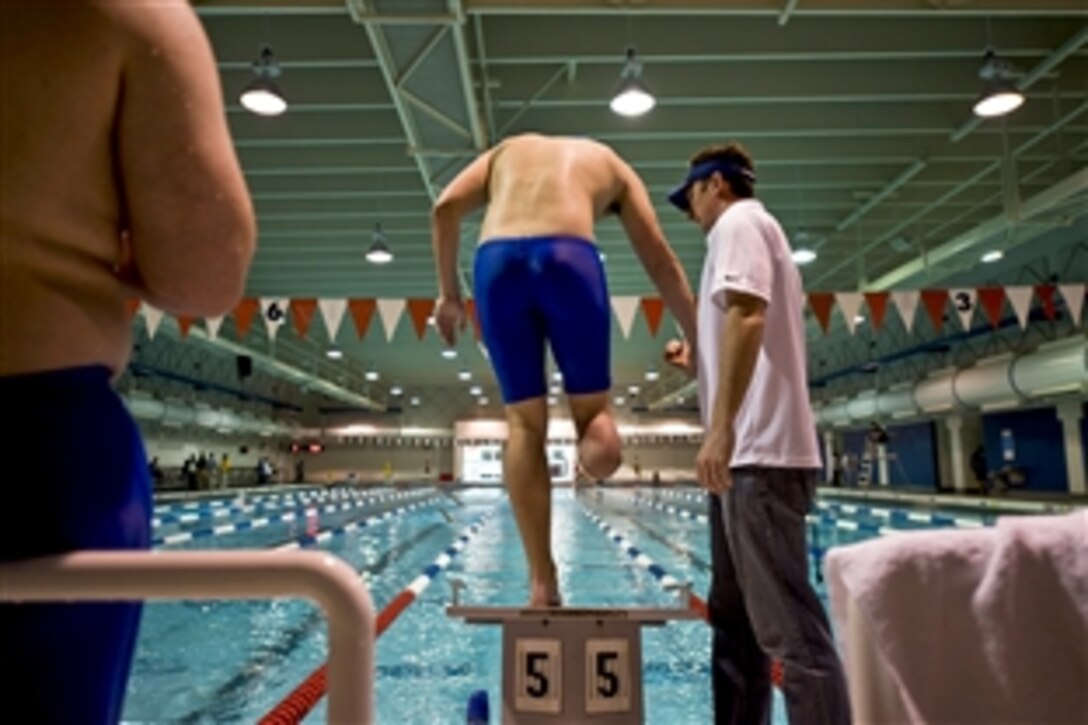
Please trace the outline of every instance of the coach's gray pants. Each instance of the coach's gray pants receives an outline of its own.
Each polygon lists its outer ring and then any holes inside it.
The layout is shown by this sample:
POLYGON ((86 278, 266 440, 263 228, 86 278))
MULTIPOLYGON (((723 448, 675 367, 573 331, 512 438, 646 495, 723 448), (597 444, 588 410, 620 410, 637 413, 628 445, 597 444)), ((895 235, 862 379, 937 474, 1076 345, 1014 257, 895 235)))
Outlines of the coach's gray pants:
POLYGON ((813 502, 818 471, 802 469, 745 468, 732 469, 733 487, 723 496, 710 496, 711 546, 713 573, 708 604, 713 627, 712 672, 716 724, 757 725, 770 723, 771 705, 770 657, 782 662, 784 669, 783 692, 791 725, 836 725, 850 723, 850 708, 844 675, 830 632, 828 618, 808 578, 805 516, 813 502))

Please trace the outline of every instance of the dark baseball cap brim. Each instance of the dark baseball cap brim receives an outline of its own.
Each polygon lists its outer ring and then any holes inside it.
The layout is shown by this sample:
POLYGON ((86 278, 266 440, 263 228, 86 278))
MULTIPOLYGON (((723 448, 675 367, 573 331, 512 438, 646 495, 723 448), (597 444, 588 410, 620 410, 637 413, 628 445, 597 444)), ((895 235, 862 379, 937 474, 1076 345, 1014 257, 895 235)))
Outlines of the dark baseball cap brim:
POLYGON ((695 182, 708 178, 715 172, 721 173, 723 177, 740 177, 754 184, 755 176, 751 170, 733 163, 716 160, 710 160, 691 167, 683 182, 668 194, 668 201, 684 213, 690 213, 690 202, 688 198, 688 194, 691 187, 695 182))

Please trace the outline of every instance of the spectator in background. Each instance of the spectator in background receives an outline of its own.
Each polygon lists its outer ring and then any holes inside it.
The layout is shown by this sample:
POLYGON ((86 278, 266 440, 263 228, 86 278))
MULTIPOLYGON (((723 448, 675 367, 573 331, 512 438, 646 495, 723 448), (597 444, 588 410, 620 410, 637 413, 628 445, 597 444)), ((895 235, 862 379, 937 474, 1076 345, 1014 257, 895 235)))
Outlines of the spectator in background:
POLYGON ((207 490, 210 486, 210 471, 211 463, 206 455, 202 452, 196 460, 195 466, 197 483, 198 490, 207 490))
POLYGON ((183 463, 181 471, 187 490, 192 491, 197 489, 196 459, 193 455, 189 455, 183 463))
POLYGON ((159 463, 158 457, 153 457, 149 463, 148 469, 151 480, 154 487, 158 488, 162 486, 164 479, 164 473, 159 463))
POLYGON ((257 483, 260 485, 266 485, 272 482, 273 468, 271 463, 266 456, 261 456, 258 461, 256 468, 257 478, 257 483))
MULTIPOLYGON (((0 563, 87 549, 148 549, 150 542, 150 479, 147 459, 137 427, 109 383, 124 370, 132 346, 125 300, 138 298, 169 314, 212 316, 227 313, 239 300, 255 242, 254 214, 228 131, 216 64, 208 41, 190 5, 185 0, 56 2, 0 0, 0 291, 0 404, 8 443, 21 453, 4 472, 5 507, 35 514, 8 521, 0 538, 0 563)), ((137 603, 0 604, 0 644, 9 667, 0 682, 0 700, 14 705, 18 722, 110 723, 119 721, 142 606, 137 603)))
POLYGON ((988 476, 988 468, 985 450, 983 445, 979 444, 973 452, 970 459, 970 467, 978 485, 983 495, 987 495, 989 491, 988 486, 989 481, 988 476))
POLYGON ((228 453, 224 452, 221 456, 219 464, 219 487, 225 487, 229 486, 232 463, 228 453))

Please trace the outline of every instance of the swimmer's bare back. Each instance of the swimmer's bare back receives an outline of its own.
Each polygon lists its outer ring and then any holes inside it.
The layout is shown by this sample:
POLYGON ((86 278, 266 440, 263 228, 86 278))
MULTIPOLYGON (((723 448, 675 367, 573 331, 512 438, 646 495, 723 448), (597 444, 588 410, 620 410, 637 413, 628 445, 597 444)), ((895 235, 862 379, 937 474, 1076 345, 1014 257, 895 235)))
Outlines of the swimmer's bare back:
POLYGON ((594 240, 594 222, 606 213, 619 210, 620 199, 629 183, 630 169, 607 146, 588 139, 544 136, 528 134, 511 138, 496 146, 485 159, 489 172, 487 184, 488 205, 481 232, 481 241, 495 238, 546 235, 569 235, 594 240))
POLYGON ((229 311, 241 294, 254 246, 255 225, 248 195, 227 129, 218 74, 208 39, 186 0, 134 3, 127 0, 88 0, 76 3, 53 0, 0 0, 0 100, 2 104, 0 184, 0 376, 96 364, 120 372, 130 352, 130 323, 124 312, 126 298, 140 298, 170 314, 215 315, 229 311))
POLYGON ((432 237, 439 280, 439 300, 458 302, 461 289, 457 274, 457 252, 460 242, 460 223, 469 212, 487 206, 480 236, 481 242, 501 238, 570 235, 594 241, 594 223, 608 212, 616 214, 637 256, 689 340, 695 340, 695 303, 682 266, 664 236, 648 192, 640 177, 623 159, 606 145, 584 138, 552 137, 527 134, 509 138, 481 155, 458 174, 443 191, 432 210, 432 237))

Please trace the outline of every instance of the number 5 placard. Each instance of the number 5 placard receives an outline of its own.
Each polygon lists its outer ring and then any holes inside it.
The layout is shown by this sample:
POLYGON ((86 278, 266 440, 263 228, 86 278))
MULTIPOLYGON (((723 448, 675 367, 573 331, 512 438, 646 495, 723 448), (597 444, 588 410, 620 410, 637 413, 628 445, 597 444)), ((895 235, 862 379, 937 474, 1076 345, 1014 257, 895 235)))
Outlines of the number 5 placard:
POLYGON ((523 712, 537 712, 557 714, 562 710, 562 670, 561 661, 562 647, 559 639, 528 638, 517 638, 515 648, 515 710, 523 712))
POLYGON ((628 712, 631 708, 631 677, 629 640, 617 638, 604 639, 591 638, 586 641, 586 699, 585 710, 587 714, 628 712))

